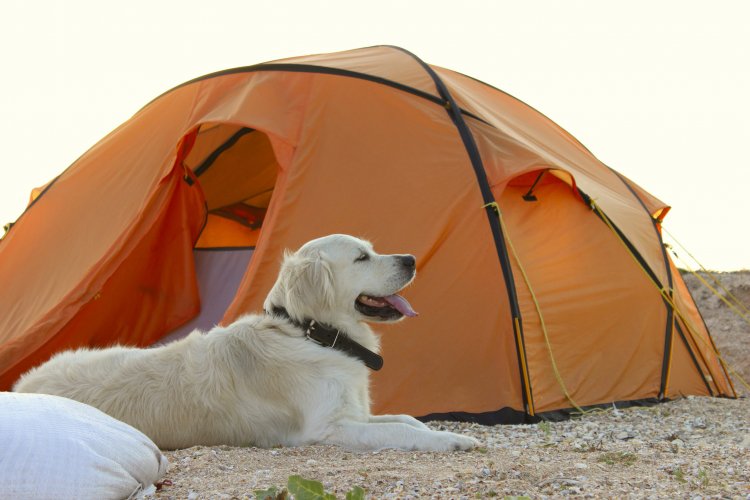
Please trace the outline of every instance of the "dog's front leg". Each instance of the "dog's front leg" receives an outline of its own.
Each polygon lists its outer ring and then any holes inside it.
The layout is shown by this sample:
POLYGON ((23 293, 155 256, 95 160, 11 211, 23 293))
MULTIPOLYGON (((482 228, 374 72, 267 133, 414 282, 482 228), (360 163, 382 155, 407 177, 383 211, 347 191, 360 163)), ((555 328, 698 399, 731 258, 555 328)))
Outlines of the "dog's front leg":
POLYGON ((425 430, 429 430, 429 427, 412 416, 403 414, 404 415, 371 415, 369 418, 369 422, 374 423, 403 423, 416 428, 425 430))
POLYGON ((332 444, 360 450, 376 450, 386 448, 392 448, 406 450, 431 451, 443 451, 468 450, 478 446, 479 442, 473 438, 448 432, 417 428, 402 422, 359 422, 348 421, 335 424, 324 444, 332 444))

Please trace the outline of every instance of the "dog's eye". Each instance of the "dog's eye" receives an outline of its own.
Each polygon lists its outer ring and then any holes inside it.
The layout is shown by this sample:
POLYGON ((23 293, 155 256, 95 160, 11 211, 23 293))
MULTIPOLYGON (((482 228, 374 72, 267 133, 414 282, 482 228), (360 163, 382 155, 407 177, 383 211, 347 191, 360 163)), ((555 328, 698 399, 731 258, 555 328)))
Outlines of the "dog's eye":
POLYGON ((370 259, 370 256, 367 254, 366 253, 362 253, 360 256, 355 259, 355 262, 361 262, 366 261, 370 259))

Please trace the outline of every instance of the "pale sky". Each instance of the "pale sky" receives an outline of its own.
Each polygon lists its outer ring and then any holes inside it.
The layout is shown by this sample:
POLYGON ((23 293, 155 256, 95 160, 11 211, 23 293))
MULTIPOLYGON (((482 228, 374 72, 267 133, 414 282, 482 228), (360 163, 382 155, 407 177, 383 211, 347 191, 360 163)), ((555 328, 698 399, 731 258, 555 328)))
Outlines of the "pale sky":
POLYGON ((3 0, 0 4, 0 99, 2 154, 0 165, 0 223, 12 222, 23 212, 30 190, 49 181, 104 136, 155 97, 178 84, 209 72, 287 57, 384 44, 401 45, 429 63, 457 70, 500 88, 536 108, 570 132, 603 161, 673 207, 664 224, 706 267, 719 270, 749 269, 750 163, 746 151, 750 144, 750 2, 742 1, 479 1, 314 1, 130 0, 126 2, 67 0, 3 0))

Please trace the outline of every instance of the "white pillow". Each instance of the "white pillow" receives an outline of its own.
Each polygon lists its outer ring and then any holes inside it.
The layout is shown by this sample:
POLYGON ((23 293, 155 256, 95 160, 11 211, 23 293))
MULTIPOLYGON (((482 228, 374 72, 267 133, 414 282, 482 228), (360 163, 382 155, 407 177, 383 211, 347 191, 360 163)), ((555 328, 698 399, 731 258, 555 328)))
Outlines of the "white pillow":
POLYGON ((0 392, 0 498, 30 499, 121 499, 137 497, 159 480, 167 470, 168 462, 154 443, 138 430, 109 416, 95 408, 69 399, 50 395, 0 392))

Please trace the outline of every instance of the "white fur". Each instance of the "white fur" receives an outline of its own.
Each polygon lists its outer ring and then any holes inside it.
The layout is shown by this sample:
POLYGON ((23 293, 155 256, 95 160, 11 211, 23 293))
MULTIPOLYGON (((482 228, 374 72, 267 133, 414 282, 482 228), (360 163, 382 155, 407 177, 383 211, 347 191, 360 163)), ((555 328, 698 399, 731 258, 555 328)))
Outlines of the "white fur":
MULTIPOLYGON (((269 315, 248 315, 225 327, 215 327, 207 333, 195 331, 185 338, 159 347, 145 349, 120 347, 66 351, 25 374, 13 389, 18 392, 38 392, 68 397, 91 405, 143 431, 163 450, 199 445, 292 446, 318 443, 339 445, 353 449, 466 450, 478 445, 475 439, 452 433, 434 431, 408 415, 371 416, 368 380, 369 371, 362 362, 339 351, 306 340, 303 331, 288 320, 269 315)), ((277 281, 265 302, 266 311, 277 305, 285 308, 294 319, 312 318, 335 327, 374 352, 379 350, 378 338, 364 321, 375 321, 354 309, 357 295, 386 296, 397 292, 413 280, 414 270, 405 270, 401 255, 377 255, 368 242, 344 235, 333 235, 308 242, 298 252, 286 255, 277 281), (367 260, 356 260, 366 254, 367 260)))

